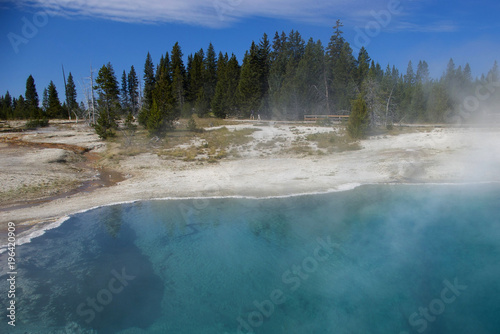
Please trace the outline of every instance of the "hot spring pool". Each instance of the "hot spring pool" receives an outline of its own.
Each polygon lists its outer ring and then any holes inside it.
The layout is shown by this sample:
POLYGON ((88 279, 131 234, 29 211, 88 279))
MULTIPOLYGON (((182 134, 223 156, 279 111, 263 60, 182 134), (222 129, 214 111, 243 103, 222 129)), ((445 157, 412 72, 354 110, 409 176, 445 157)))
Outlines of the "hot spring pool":
POLYGON ((7 325, 8 290, 7 253, 1 254, 0 286, 2 309, 1 333, 173 333, 177 334, 296 333, 440 333, 500 333, 500 184, 444 186, 380 186, 370 185, 343 192, 272 199, 225 199, 148 201, 104 207, 75 215, 61 225, 28 243, 17 247, 16 310, 16 327, 7 325))

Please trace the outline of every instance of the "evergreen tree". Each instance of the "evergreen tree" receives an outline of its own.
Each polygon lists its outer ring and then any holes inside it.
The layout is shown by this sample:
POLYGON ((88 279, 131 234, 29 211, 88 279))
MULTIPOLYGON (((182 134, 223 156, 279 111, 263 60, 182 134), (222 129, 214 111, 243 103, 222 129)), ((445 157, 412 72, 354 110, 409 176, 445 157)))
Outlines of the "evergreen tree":
POLYGON ((15 102, 13 103, 14 113, 13 118, 16 119, 25 119, 29 118, 29 111, 30 113, 29 107, 24 98, 21 94, 18 99, 13 101, 15 102))
POLYGON ((149 130, 150 135, 160 135, 162 132, 164 119, 161 111, 158 107, 156 101, 157 100, 153 98, 153 102, 150 111, 150 115, 148 119, 147 126, 148 132, 149 130))
POLYGON ((416 83, 417 82, 424 84, 428 83, 430 80, 430 75, 428 65, 426 61, 419 61, 419 63, 417 67, 416 79, 416 83))
POLYGON ((282 88, 286 72, 286 67, 288 60, 288 56, 286 50, 288 42, 288 38, 284 32, 282 32, 281 36, 276 32, 273 42, 273 50, 270 55, 271 61, 271 66, 270 66, 268 83, 269 87, 268 94, 268 98, 270 103, 270 107, 275 118, 281 118, 283 111, 280 102, 281 104, 280 92, 282 88))
POLYGON ((412 61, 410 60, 407 67, 407 71, 405 76, 404 77, 404 83, 410 87, 414 85, 416 80, 415 74, 413 68, 412 61))
POLYGON ((427 95, 424 91, 424 85, 417 81, 413 88, 411 102, 408 113, 410 121, 425 121, 427 106, 427 99, 428 99, 427 95))
POLYGON ((39 119, 41 116, 39 110, 39 100, 34 79, 31 74, 27 80, 26 84, 25 101, 25 107, 27 111, 29 118, 35 119, 39 119))
POLYGON ((127 74, 125 70, 124 70, 122 74, 121 80, 120 99, 121 104, 122 114, 128 114, 130 111, 130 101, 128 91, 128 87, 127 74))
POLYGON ((357 99, 352 101, 352 108, 347 127, 347 131, 352 138, 357 139, 364 138, 367 132, 369 124, 369 116, 366 103, 362 96, 359 94, 357 99))
POLYGON ((188 89, 186 93, 186 101, 195 107, 199 116, 202 116, 206 111, 203 105, 204 101, 200 101, 204 95, 202 91, 204 88, 204 78, 205 74, 204 61, 204 53, 203 49, 201 49, 192 56, 189 57, 188 64, 188 89), (198 110, 198 108, 202 108, 204 110, 198 110))
POLYGON ((238 103, 243 116, 248 118, 252 113, 257 116, 261 102, 261 86, 259 66, 258 51, 256 44, 253 41, 250 50, 246 52, 243 61, 237 93, 238 103))
POLYGON ((483 83, 487 87, 488 93, 491 93, 491 96, 488 97, 487 102, 486 108, 493 112, 499 113, 498 106, 500 103, 500 73, 497 60, 495 61, 493 67, 488 73, 486 82, 483 83))
POLYGON ((498 83, 500 78, 500 73, 497 60, 495 61, 493 66, 488 73, 487 77, 489 82, 498 83))
POLYGON ((95 128, 97 133, 103 140, 114 135, 113 129, 117 128, 116 120, 120 109, 118 82, 111 63, 106 64, 102 66, 95 81, 96 85, 93 89, 96 89, 99 97, 97 101, 98 103, 99 116, 95 128))
POLYGON ((446 86, 444 82, 438 82, 433 85, 434 87, 430 93, 428 105, 427 110, 427 120, 434 123, 440 123, 445 121, 445 117, 451 110, 451 105, 448 93, 446 86))
POLYGON ((178 42, 176 42, 172 49, 171 58, 172 80, 172 89, 173 95, 175 99, 175 113, 180 115, 184 107, 185 99, 186 77, 186 70, 182 58, 183 54, 182 53, 181 48, 178 42))
POLYGON ((356 61, 352 54, 353 52, 349 44, 342 35, 344 33, 339 29, 344 26, 339 19, 334 27, 334 33, 331 38, 327 48, 328 63, 332 74, 331 78, 330 93, 335 109, 335 113, 341 113, 350 108, 351 101, 360 92, 355 81, 356 61))
POLYGON ((224 102, 225 96, 225 91, 227 88, 227 80, 226 76, 228 61, 228 57, 227 52, 224 56, 221 51, 218 56, 217 67, 217 78, 218 78, 216 86, 214 98, 212 100, 211 107, 213 112, 216 117, 224 119, 227 114, 227 110, 224 102))
POLYGON ((281 53, 276 62, 277 71, 276 72, 280 77, 279 88, 273 94, 271 99, 274 115, 277 118, 294 119, 301 118, 304 112, 300 99, 301 92, 299 91, 298 84, 296 77, 298 67, 301 60, 304 55, 305 49, 305 44, 299 32, 292 30, 289 34, 287 40, 282 40, 281 53))
POLYGON ((77 93, 76 88, 73 77, 71 72, 69 72, 67 80, 65 90, 66 102, 68 105, 66 106, 68 110, 68 118, 71 118, 71 114, 72 112, 76 114, 77 110, 80 110, 79 103, 78 105, 77 98, 77 93))
POLYGON ((42 111, 47 115, 49 107, 48 98, 48 90, 49 89, 45 88, 42 95, 42 111))
POLYGON ((152 96, 155 84, 155 76, 154 65, 150 53, 148 52, 144 68, 144 95, 143 93, 144 99, 144 106, 147 110, 151 107, 152 103, 153 96, 152 96))
POLYGON ((143 77, 144 81, 143 96, 144 102, 138 116, 138 120, 140 124, 146 127, 153 98, 153 93, 155 86, 155 76, 154 65, 150 53, 148 52, 144 68, 144 75, 143 77))
POLYGON ((61 105, 56 87, 53 82, 54 81, 51 81, 47 89, 48 93, 48 102, 47 100, 48 106, 46 113, 47 117, 52 118, 57 118, 64 117, 63 113, 63 109, 61 105))
POLYGON ((207 54, 204 60, 204 71, 203 73, 204 83, 203 87, 204 91, 204 95, 198 99, 198 114, 201 118, 207 113, 210 106, 212 100, 214 96, 217 82, 217 72, 216 53, 211 42, 207 50, 207 54))
POLYGON ((134 117, 137 113, 139 109, 139 83, 135 69, 132 65, 128 75, 127 86, 127 93, 129 98, 130 106, 130 111, 134 117))
POLYGON ((270 117, 269 92, 269 81, 271 62, 271 49, 270 42, 267 35, 268 34, 264 34, 258 45, 258 55, 260 71, 261 91, 261 104, 260 108, 261 114, 266 117, 270 117))
POLYGON ((8 90, 3 98, 2 109, 2 117, 5 119, 9 119, 13 118, 13 103, 12 98, 8 90))
POLYGON ((325 87, 324 77, 323 77, 325 70, 325 59, 324 49, 320 41, 315 42, 311 37, 306 46, 304 54, 298 65, 295 77, 295 82, 297 86, 299 118, 303 118, 304 113, 315 114, 324 114, 326 110, 325 87))
POLYGON ((384 116, 383 114, 384 123, 386 126, 392 126, 396 115, 397 97, 396 91, 398 87, 398 75, 394 76, 392 71, 390 65, 388 64, 381 83, 380 92, 381 97, 380 98, 384 106, 384 116))
MULTIPOLYGON (((363 82, 367 77, 369 73, 370 67, 370 63, 371 59, 368 54, 367 50, 363 47, 362 47, 359 52, 357 63, 358 64, 356 78, 357 83, 360 90, 363 82)), ((372 72, 372 76, 376 77, 376 74, 373 69, 372 72)))
POLYGON ((172 80, 170 70, 171 63, 167 52, 166 57, 162 57, 157 72, 157 79, 153 96, 155 106, 155 110, 151 109, 150 118, 147 123, 147 127, 151 134, 156 134, 158 135, 171 128, 173 128, 174 121, 178 119, 180 113, 179 109, 175 109, 175 100, 172 91, 172 80))
POLYGON ((212 101, 211 106, 215 116, 220 118, 224 118, 228 115, 236 115, 237 111, 237 104, 236 97, 239 83, 240 69, 236 56, 233 53, 229 61, 227 53, 223 56, 220 52, 217 66, 218 72, 218 78, 215 95, 212 101))

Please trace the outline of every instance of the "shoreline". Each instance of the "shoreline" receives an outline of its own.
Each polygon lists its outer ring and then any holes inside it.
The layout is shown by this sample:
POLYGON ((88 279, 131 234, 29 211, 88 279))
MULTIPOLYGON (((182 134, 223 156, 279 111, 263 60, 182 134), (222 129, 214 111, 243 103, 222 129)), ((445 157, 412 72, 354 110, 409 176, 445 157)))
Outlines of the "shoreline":
MULTIPOLYGON (((319 194, 348 190, 364 185, 400 184, 411 185, 437 184, 442 185, 456 185, 500 182, 500 176, 496 172, 500 167, 500 129, 436 128, 392 135, 379 135, 360 141, 360 150, 317 154, 288 154, 286 150, 297 142, 303 143, 306 136, 312 133, 324 133, 329 128, 303 125, 256 126, 252 123, 225 126, 231 131, 247 128, 258 129, 252 135, 252 141, 244 146, 238 147, 241 157, 223 159, 216 163, 181 161, 148 151, 125 157, 114 164, 104 164, 106 168, 125 175, 124 179, 111 186, 80 192, 27 208, 0 210, 0 236, 9 222, 13 221, 24 236, 34 233, 67 217, 101 207, 143 201, 170 200, 192 200, 224 198, 258 199, 281 198, 319 194), (270 141, 277 146, 269 146, 270 141)), ((110 150, 109 144, 101 142, 91 130, 82 126, 24 134, 24 141, 46 142, 50 141, 87 148, 91 151, 103 155, 110 150)), ((72 174, 70 163, 39 162, 51 149, 41 149, 36 152, 15 151, 11 160, 20 159, 25 156, 32 169, 20 174, 6 174, 7 185, 20 184, 30 177, 30 173, 50 172, 57 176, 72 174)), ((66 151, 55 152, 57 157, 66 151)), ((12 168, 8 165, 5 172, 12 168)), ((4 163, 10 163, 8 158, 4 163)))
MULTIPOLYGON (((478 181, 476 182, 459 182, 455 183, 451 182, 415 183, 394 182, 357 184, 349 184, 349 187, 342 187, 342 189, 331 189, 326 191, 291 194, 287 195, 269 196, 237 196, 239 195, 223 196, 195 197, 171 197, 144 199, 139 199, 105 204, 77 211, 60 217, 52 221, 47 221, 41 220, 33 223, 30 228, 17 234, 16 247, 30 242, 34 239, 43 235, 47 231, 57 228, 76 215, 82 214, 94 210, 106 207, 121 205, 132 204, 142 202, 167 201, 207 200, 222 199, 237 199, 254 200, 281 199, 321 195, 351 191, 364 186, 456 186, 460 186, 500 184, 500 181, 478 181)), ((0 254, 3 254, 7 248, 7 244, 0 243, 0 254)), ((0 236, 5 236, 7 232, 2 230, 0 236)))

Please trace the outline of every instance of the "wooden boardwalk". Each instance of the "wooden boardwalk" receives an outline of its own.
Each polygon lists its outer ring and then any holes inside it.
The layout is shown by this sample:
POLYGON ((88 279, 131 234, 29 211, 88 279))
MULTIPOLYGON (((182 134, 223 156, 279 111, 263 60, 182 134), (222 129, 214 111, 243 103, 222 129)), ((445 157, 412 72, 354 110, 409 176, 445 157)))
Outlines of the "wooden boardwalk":
POLYGON ((304 115, 304 121, 316 121, 324 119, 332 120, 337 121, 347 120, 349 117, 349 115, 304 115))

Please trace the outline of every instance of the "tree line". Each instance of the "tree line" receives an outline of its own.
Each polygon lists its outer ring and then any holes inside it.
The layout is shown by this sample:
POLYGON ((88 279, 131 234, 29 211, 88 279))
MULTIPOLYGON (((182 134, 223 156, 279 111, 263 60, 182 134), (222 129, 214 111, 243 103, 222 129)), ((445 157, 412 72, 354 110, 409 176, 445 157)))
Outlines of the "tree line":
POLYGON ((112 133, 117 119, 128 116, 137 117, 138 121, 152 133, 161 133, 173 127, 176 119, 190 116, 195 113, 200 117, 250 117, 253 113, 264 119, 297 120, 308 114, 350 114, 353 101, 361 98, 365 104, 369 124, 391 124, 399 122, 452 122, 458 119, 465 120, 500 102, 499 73, 497 61, 487 75, 474 79, 469 64, 457 66, 452 59, 439 79, 431 78, 427 61, 420 61, 415 65, 410 61, 404 72, 388 64, 385 69, 371 58, 363 46, 356 56, 343 35, 341 22, 337 21, 327 46, 311 38, 306 42, 298 31, 276 33, 271 41, 266 33, 258 42, 252 42, 240 63, 234 54, 216 54, 213 44, 188 56, 186 65, 179 43, 175 43, 171 51, 163 54, 156 67, 151 56, 147 54, 141 81, 132 65, 128 73, 123 71, 120 85, 111 63, 101 66, 93 85, 97 98, 95 102, 78 105, 73 79, 70 72, 65 89, 66 99, 61 103, 53 81, 44 91, 42 104, 40 108, 33 77, 28 77, 25 97, 13 98, 8 92, 0 98, 0 119, 51 118, 71 117, 72 112, 76 115, 88 115, 91 108, 99 115, 95 124, 105 136, 112 133))

